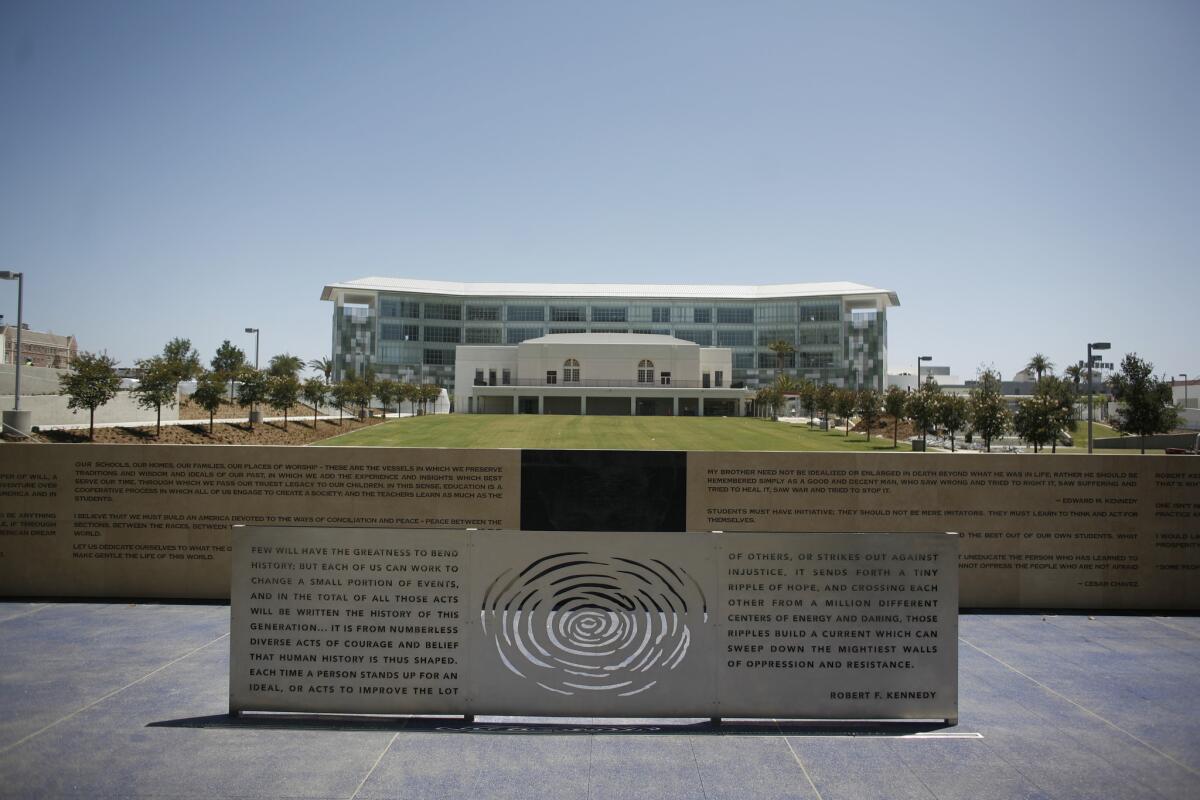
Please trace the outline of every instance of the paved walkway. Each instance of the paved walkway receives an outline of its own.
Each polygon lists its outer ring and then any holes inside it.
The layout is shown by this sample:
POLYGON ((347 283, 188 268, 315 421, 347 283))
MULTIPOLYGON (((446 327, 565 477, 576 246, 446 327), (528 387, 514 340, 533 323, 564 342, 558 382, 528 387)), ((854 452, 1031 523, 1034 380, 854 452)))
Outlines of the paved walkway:
POLYGON ((964 614, 960 627, 960 723, 957 727, 800 725, 771 721, 713 727, 706 720, 522 720, 481 717, 471 726, 458 719, 232 719, 227 716, 228 606, 198 604, 0 603, 0 798, 612 798, 899 799, 914 798, 1196 798, 1200 792, 1200 617, 964 614))

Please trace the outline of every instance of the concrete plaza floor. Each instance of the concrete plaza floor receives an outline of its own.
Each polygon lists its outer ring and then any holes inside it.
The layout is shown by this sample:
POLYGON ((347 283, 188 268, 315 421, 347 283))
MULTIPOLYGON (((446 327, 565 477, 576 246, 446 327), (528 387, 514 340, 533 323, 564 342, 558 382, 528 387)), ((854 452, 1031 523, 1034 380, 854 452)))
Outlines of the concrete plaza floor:
POLYGON ((960 623, 960 724, 953 728, 913 725, 843 727, 766 722, 712 726, 705 720, 525 720, 478 718, 474 724, 452 719, 319 720, 233 719, 227 716, 229 608, 220 604, 0 603, 0 797, 161 798, 798 798, 1200 798, 1200 618, 1077 614, 963 614, 960 623))

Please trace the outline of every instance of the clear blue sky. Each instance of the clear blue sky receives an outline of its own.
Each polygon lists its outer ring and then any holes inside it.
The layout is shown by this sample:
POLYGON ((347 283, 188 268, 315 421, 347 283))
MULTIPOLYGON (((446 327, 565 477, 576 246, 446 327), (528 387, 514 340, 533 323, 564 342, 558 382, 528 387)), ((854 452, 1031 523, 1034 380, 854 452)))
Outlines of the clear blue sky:
MULTIPOLYGON (((317 299, 324 283, 374 275, 465 280, 756 283, 851 280, 895 290, 903 304, 889 316, 890 367, 910 366, 918 351, 968 377, 987 362, 1009 375, 1040 350, 1060 367, 1081 358, 1086 340, 1107 339, 1154 362, 1158 373, 1200 373, 1196 331, 1200 302, 1200 4, 1193 0, 855 3, 557 2, 5 2, 0 7, 0 268, 27 272, 25 319, 131 364, 176 335, 192 338, 206 362, 224 338, 253 350, 244 326, 261 327, 263 357, 286 350, 308 359, 329 354, 331 305, 317 299)), ((16 283, 0 283, 0 313, 16 321, 16 283)))

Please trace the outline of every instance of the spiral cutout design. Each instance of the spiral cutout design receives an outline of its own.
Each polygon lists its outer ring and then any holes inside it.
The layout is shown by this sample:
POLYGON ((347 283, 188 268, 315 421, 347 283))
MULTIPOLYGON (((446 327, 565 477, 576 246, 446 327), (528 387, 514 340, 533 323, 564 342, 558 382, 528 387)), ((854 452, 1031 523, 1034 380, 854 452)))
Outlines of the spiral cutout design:
POLYGON ((569 695, 592 692, 611 692, 621 696, 640 694, 656 685, 664 673, 675 669, 685 658, 692 638, 687 617, 694 614, 707 621, 707 601, 697 581, 684 570, 656 559, 637 560, 578 551, 557 553, 538 559, 519 572, 509 569, 500 574, 486 590, 480 612, 483 631, 492 638, 501 661, 509 671, 555 693, 569 695))

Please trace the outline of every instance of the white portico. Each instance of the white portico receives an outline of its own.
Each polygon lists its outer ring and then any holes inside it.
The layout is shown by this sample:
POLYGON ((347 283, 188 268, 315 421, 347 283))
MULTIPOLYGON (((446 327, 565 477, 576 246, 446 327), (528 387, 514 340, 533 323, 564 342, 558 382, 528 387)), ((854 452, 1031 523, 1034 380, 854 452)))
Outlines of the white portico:
POLYGON ((531 339, 514 346, 460 346, 456 348, 455 409, 464 413, 614 415, 741 416, 753 392, 731 386, 732 352, 729 348, 705 347, 666 335, 584 333, 550 335, 531 339))

